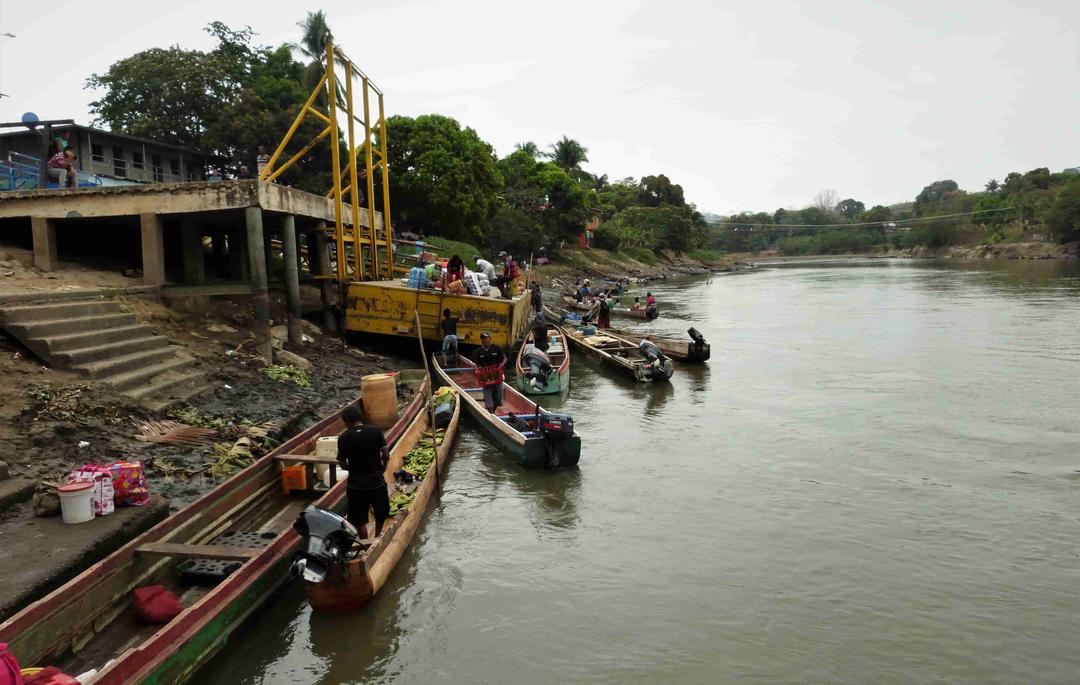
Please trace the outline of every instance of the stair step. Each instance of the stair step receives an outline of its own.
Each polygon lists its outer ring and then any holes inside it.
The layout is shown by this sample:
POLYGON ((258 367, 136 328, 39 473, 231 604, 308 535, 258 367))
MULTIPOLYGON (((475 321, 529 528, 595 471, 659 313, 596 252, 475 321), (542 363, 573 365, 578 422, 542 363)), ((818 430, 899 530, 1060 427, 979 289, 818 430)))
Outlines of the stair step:
POLYGON ((134 324, 107 329, 44 337, 40 341, 45 344, 50 354, 68 353, 77 350, 86 349, 132 339, 139 339, 156 335, 150 326, 143 324, 134 324))
POLYGON ((115 313, 50 320, 37 321, 8 325, 12 330, 29 338, 40 338, 65 334, 94 331, 99 331, 134 324, 136 320, 134 315, 130 313, 115 313))
POLYGON ((81 347, 62 352, 52 353, 56 360, 66 365, 86 364, 127 354, 166 347, 169 343, 168 339, 162 336, 152 335, 145 335, 137 337, 125 336, 118 341, 81 347))
POLYGON ((192 366, 195 362, 193 358, 176 357, 161 363, 113 376, 102 380, 118 391, 125 391, 135 389, 145 385, 150 385, 152 380, 156 377, 171 371, 175 371, 192 366))
POLYGON ((174 351, 166 346, 119 355, 88 363, 77 365, 74 368, 85 373, 95 379, 100 379, 117 376, 128 372, 153 366, 174 355, 174 351))
POLYGON ((206 382, 207 376, 205 372, 194 370, 181 370, 164 374, 153 382, 123 392, 123 394, 133 399, 145 402, 153 408, 156 403, 167 401, 171 404, 179 403, 212 387, 206 382))
POLYGON ((98 300, 81 300, 68 302, 14 306, 0 309, 0 317, 8 324, 28 323, 35 321, 48 321, 104 314, 122 313, 119 303, 114 301, 98 300))

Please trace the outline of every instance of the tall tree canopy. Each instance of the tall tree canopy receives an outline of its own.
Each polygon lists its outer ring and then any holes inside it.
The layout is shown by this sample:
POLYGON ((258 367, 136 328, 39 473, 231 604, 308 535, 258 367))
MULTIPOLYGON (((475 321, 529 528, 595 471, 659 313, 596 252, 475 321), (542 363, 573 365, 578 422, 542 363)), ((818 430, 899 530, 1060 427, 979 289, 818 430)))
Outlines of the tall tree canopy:
POLYGON ((89 104, 95 123, 107 125, 111 130, 196 149, 202 149, 203 138, 211 121, 216 119, 222 107, 236 99, 248 77, 258 52, 249 45, 254 32, 249 28, 235 30, 215 21, 205 29, 218 40, 218 44, 210 53, 176 47, 147 49, 115 63, 103 74, 92 74, 87 81, 87 87, 104 90, 103 96, 89 104))
POLYGON ((502 186, 502 178, 497 167, 492 146, 480 139, 473 129, 461 127, 457 121, 449 117, 433 114, 416 117, 394 116, 388 120, 388 157, 392 203, 396 217, 403 226, 460 240, 479 241, 488 222, 494 216, 499 204, 497 193, 502 186))
POLYGON ((548 157, 558 166, 567 172, 580 171, 582 164, 588 162, 587 154, 588 150, 577 141, 563 135, 563 138, 552 145, 548 157))

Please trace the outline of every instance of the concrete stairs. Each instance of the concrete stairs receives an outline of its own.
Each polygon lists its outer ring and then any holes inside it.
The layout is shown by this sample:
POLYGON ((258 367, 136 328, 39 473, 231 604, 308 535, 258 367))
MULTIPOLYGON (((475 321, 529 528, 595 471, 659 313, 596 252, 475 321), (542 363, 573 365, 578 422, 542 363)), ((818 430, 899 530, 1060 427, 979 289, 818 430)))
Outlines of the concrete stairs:
POLYGON ((209 388, 209 382, 205 373, 193 368, 196 360, 155 332, 150 326, 138 323, 133 314, 123 311, 119 303, 90 293, 79 295, 65 294, 62 300, 20 300, 0 302, 0 327, 51 366, 70 369, 83 374, 93 381, 107 384, 117 391, 157 411, 188 400, 209 388))

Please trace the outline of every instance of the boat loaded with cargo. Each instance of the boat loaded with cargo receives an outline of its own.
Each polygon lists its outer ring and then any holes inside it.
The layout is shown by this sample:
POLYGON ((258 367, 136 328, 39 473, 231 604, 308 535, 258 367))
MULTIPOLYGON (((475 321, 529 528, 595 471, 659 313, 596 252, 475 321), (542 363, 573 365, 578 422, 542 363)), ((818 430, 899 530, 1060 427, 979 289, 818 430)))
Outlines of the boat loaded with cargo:
MULTIPOLYGON (((338 435, 345 428, 338 411, 292 438, 189 505, 131 541, 66 584, 0 624, 0 637, 23 666, 52 665, 74 675, 97 670, 95 685, 184 682, 221 647, 237 629, 289 576, 294 554, 301 547, 301 537, 293 525, 299 514, 313 504, 330 511, 344 504, 347 482, 336 479, 336 459, 317 455, 319 439, 338 435), (161 624, 146 622, 145 608, 135 601, 136 592, 157 591, 159 586, 179 599, 178 613, 161 624), (299 467, 303 473, 297 490, 285 487, 284 469, 299 467), (326 465, 329 484, 319 484, 314 471, 326 465)), ((397 378, 413 395, 384 434, 392 450, 405 437, 411 440, 428 425, 417 416, 427 403, 429 383, 426 372, 402 372, 397 378)))
POLYGON ((434 373, 441 382, 457 390, 461 401, 485 432, 520 465, 527 467, 540 467, 544 466, 563 467, 576 465, 580 459, 581 439, 574 429, 573 419, 569 415, 550 412, 506 383, 502 383, 503 401, 493 414, 483 405, 483 387, 478 379, 476 365, 463 355, 458 355, 458 366, 446 368, 440 365, 439 355, 433 355, 434 373))

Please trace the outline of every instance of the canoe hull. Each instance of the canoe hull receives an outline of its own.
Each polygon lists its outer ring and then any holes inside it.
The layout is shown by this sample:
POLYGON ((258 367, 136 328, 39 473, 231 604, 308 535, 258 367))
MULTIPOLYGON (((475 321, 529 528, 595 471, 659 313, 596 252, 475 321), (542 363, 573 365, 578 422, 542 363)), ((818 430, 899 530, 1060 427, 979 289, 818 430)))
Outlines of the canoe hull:
MULTIPOLYGON (((465 408, 485 433, 518 464, 527 468, 576 466, 580 459, 580 436, 575 433, 567 438, 549 439, 542 436, 526 436, 512 429, 502 420, 493 416, 484 406, 481 394, 465 390, 455 381, 454 376, 441 367, 436 355, 434 368, 437 379, 442 383, 458 389, 458 396, 465 408)), ((504 398, 515 392, 520 399, 525 397, 504 382, 504 398)), ((473 363, 464 357, 459 357, 459 364, 470 367, 473 363)), ((520 415, 527 418, 533 416, 533 409, 522 411, 520 415)))
POLYGON ((527 380, 520 372, 516 379, 515 383, 519 391, 531 395, 557 395, 570 388, 570 374, 568 366, 567 368, 558 370, 552 377, 544 388, 539 390, 535 389, 527 380))

